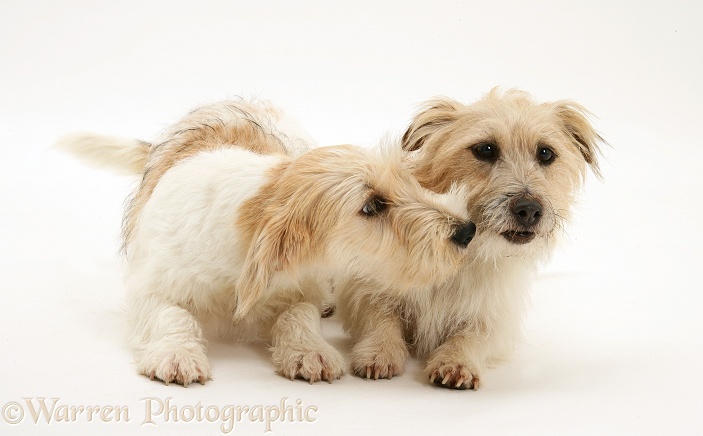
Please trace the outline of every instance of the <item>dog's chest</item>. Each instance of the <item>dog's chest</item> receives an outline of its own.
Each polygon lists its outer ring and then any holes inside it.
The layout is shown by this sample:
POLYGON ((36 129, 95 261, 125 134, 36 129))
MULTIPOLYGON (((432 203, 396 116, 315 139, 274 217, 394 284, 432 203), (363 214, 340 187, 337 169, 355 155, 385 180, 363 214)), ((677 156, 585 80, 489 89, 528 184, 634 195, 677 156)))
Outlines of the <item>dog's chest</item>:
POLYGON ((482 265, 477 268, 475 264, 466 266, 454 277, 441 286, 408 295, 401 304, 402 315, 406 325, 406 334, 409 341, 414 344, 419 354, 425 354, 437 347, 449 337, 457 334, 482 333, 488 330, 495 331, 504 329, 520 313, 525 301, 529 272, 524 264, 516 262, 509 262, 497 267, 482 265))

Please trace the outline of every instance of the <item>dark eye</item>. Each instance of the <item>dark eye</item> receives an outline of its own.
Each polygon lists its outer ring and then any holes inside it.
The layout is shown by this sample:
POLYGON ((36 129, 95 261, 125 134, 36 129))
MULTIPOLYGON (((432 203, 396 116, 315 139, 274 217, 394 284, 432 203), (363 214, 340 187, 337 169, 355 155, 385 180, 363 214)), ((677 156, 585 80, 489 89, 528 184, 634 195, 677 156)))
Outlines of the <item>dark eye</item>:
POLYGON ((552 149, 548 147, 544 146, 538 149, 537 157, 541 164, 548 165, 552 163, 556 157, 556 155, 552 149))
POLYGON ((365 202, 361 210, 361 214, 369 217, 378 215, 386 209, 388 205, 387 201, 383 198, 379 196, 372 196, 365 202))
POLYGON ((480 143, 472 147, 472 151, 478 159, 489 162, 495 162, 498 158, 498 148, 496 144, 492 143, 480 143))

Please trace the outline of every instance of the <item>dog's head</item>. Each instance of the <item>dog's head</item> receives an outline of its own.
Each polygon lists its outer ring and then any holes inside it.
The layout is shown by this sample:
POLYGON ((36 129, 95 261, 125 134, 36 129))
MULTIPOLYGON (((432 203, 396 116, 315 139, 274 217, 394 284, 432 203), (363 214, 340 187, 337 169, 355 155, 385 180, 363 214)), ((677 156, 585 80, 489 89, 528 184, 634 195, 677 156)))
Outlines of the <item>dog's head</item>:
POLYGON ((475 235, 476 227, 462 202, 467 194, 464 188, 452 186, 442 195, 423 188, 402 162, 403 156, 398 147, 385 146, 373 151, 351 148, 357 156, 352 159, 342 159, 340 167, 332 172, 338 177, 346 171, 344 192, 355 193, 342 202, 333 201, 343 207, 345 213, 333 235, 334 241, 330 245, 333 258, 338 250, 343 247, 349 259, 354 259, 352 264, 344 263, 355 276, 375 280, 380 286, 402 292, 411 287, 439 284, 455 272, 467 253, 466 248, 475 235), (358 162, 357 166, 350 166, 351 162, 358 162))
POLYGON ((271 184, 264 189, 262 197, 253 199, 259 204, 240 223, 245 232, 250 232, 252 241, 246 255, 245 265, 238 284, 240 298, 237 311, 241 317, 262 295, 276 273, 281 272, 287 277, 295 279, 302 271, 319 270, 339 275, 350 274, 376 282, 380 287, 391 287, 400 291, 409 287, 436 284, 458 269, 467 252, 466 248, 477 229, 470 220, 464 204, 466 193, 460 188, 450 188, 446 194, 438 194, 423 188, 402 163, 402 154, 397 151, 373 151, 350 146, 317 147, 291 161, 275 175, 271 184))
POLYGON ((601 139, 592 126, 583 107, 571 101, 561 101, 537 104, 524 92, 513 90, 502 93, 495 89, 477 103, 467 105, 445 98, 432 101, 416 116, 403 136, 403 150, 417 153, 413 157, 414 172, 424 187, 443 193, 455 182, 467 187, 469 192, 467 204, 478 227, 477 248, 488 258, 507 254, 547 253, 553 242, 555 233, 567 219, 576 193, 585 179, 587 165, 599 176, 597 157, 601 139))

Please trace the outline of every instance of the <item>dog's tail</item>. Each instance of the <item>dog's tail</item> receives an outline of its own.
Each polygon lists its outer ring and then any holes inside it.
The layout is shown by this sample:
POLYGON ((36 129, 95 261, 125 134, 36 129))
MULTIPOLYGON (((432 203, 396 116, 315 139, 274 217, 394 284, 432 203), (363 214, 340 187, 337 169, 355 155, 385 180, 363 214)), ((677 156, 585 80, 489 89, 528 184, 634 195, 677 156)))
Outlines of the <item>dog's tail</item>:
POLYGON ((55 145, 59 149, 66 151, 94 166, 108 169, 123 174, 142 174, 151 144, 140 140, 89 133, 73 133, 60 138, 55 145))

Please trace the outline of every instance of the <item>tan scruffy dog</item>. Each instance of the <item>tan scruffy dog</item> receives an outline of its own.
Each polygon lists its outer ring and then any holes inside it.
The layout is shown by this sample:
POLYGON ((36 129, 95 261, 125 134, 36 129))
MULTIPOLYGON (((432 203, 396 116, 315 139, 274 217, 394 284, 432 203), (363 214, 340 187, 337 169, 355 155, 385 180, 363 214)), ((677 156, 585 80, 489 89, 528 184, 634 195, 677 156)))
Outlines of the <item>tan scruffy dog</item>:
POLYGON ((469 254, 458 274, 452 275, 446 283, 430 288, 417 288, 407 292, 381 290, 360 279, 340 287, 340 306, 345 328, 353 336, 352 369, 357 375, 369 378, 389 378, 402 373, 409 354, 408 347, 427 359, 425 371, 430 381, 442 386, 461 389, 478 387, 480 377, 487 366, 505 357, 513 348, 518 338, 527 289, 538 263, 548 258, 569 215, 576 194, 583 182, 588 164, 598 174, 597 158, 600 138, 590 123, 584 108, 570 101, 537 104, 523 91, 493 92, 470 106, 445 98, 431 101, 418 113, 405 133, 403 143, 415 175, 423 186, 437 192, 444 192, 457 183, 466 188, 469 195, 461 201, 477 225, 477 234, 469 248, 469 254))
POLYGON ((424 189, 403 165, 401 151, 373 151, 350 146, 322 147, 309 150, 305 135, 269 104, 231 100, 195 110, 153 143, 94 135, 66 137, 60 145, 95 162, 114 166, 143 175, 142 181, 127 210, 124 225, 129 310, 139 372, 152 378, 187 385, 193 381, 205 382, 211 375, 202 328, 213 325, 220 333, 242 337, 263 337, 270 341, 274 366, 282 376, 313 381, 339 379, 346 365, 341 355, 322 339, 319 311, 328 297, 327 281, 352 275, 365 278, 376 292, 403 292, 412 286, 439 284, 457 272, 475 230, 464 205, 462 187, 440 195, 424 189))

